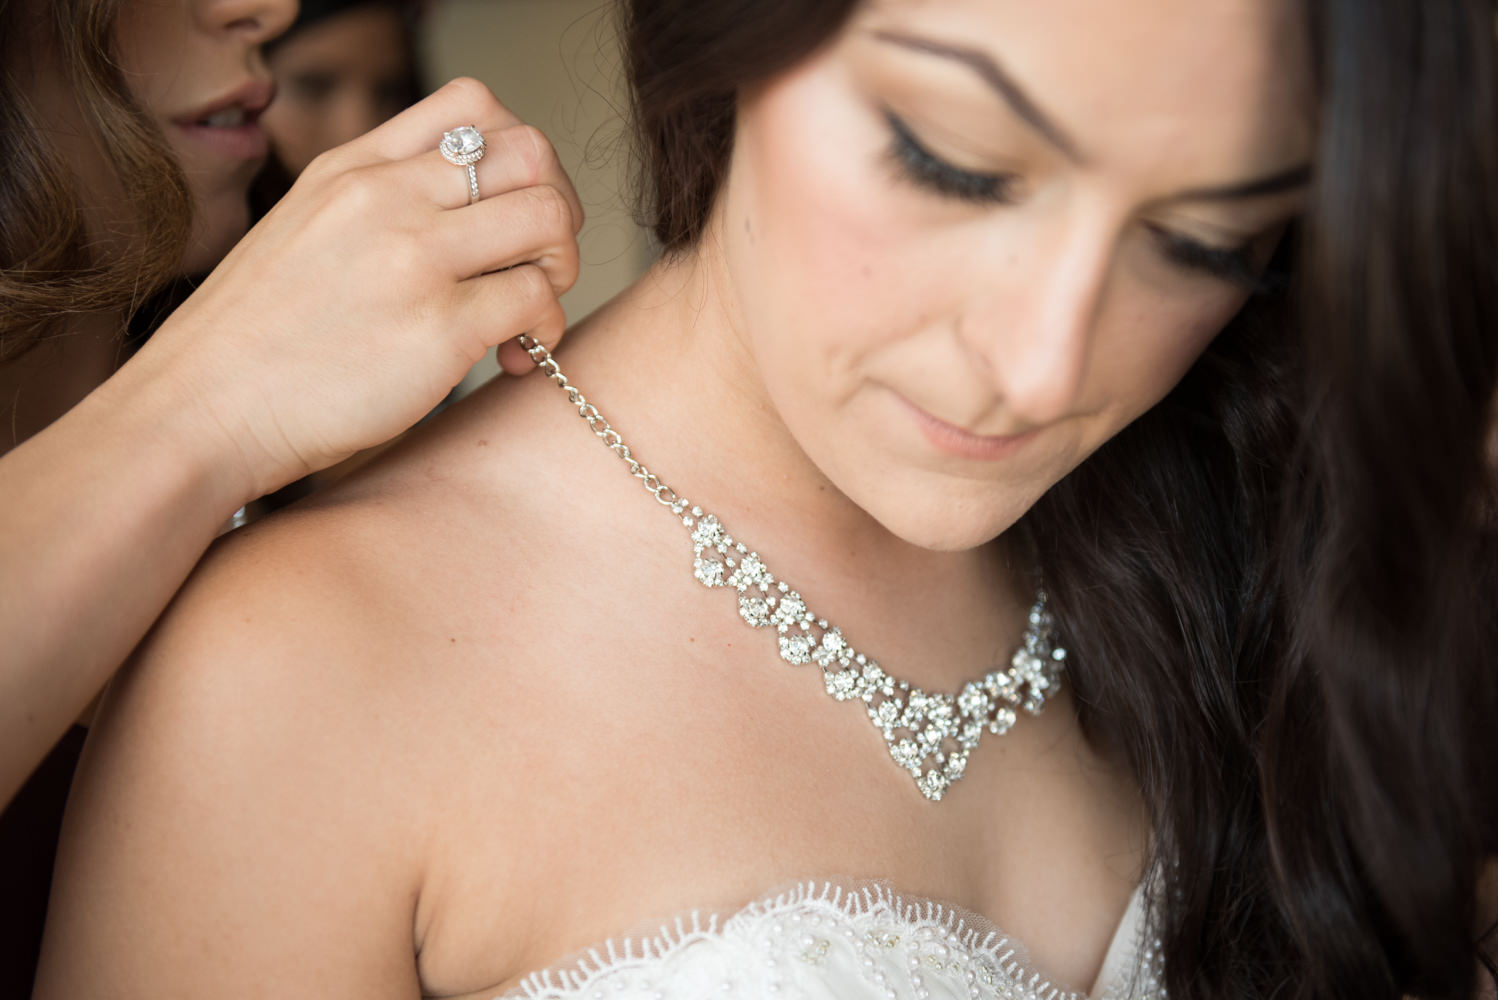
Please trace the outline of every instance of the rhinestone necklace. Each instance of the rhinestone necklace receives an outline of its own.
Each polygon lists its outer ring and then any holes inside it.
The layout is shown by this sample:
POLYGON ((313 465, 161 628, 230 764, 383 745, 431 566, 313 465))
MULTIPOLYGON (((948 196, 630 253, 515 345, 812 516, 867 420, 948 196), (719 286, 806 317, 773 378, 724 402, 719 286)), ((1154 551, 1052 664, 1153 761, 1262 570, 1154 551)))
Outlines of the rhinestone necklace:
POLYGON ((875 660, 854 649, 837 627, 812 612, 795 590, 772 574, 756 553, 730 535, 716 517, 683 498, 637 460, 619 435, 575 386, 571 385, 545 347, 526 335, 519 340, 542 372, 562 389, 593 432, 615 453, 658 502, 667 508, 691 534, 694 576, 704 587, 731 590, 737 593, 740 617, 753 628, 775 629, 780 658, 792 665, 814 663, 821 668, 827 694, 839 701, 861 700, 873 725, 881 732, 894 762, 908 772, 926 798, 937 802, 964 773, 969 757, 983 733, 1004 734, 1016 723, 1018 708, 1036 716, 1059 686, 1065 658, 1042 589, 1031 609, 1021 645, 1008 666, 966 683, 958 694, 931 693, 887 674, 875 660))

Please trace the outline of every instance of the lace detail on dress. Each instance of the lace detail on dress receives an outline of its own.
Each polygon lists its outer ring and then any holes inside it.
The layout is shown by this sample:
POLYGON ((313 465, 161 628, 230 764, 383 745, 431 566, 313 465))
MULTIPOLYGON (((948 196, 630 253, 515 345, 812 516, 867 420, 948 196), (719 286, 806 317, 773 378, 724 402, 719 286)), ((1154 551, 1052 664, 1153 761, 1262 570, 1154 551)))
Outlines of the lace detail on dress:
MULTIPOLYGON (((1024 948, 980 917, 931 900, 908 901, 880 883, 850 890, 828 882, 807 882, 721 918, 691 913, 645 938, 627 938, 590 949, 567 965, 531 974, 506 996, 537 1000, 724 998, 792 997, 816 1000, 1083 1000, 1084 994, 1062 988, 1030 969, 1024 948)), ((1118 933, 1097 985, 1104 1000, 1154 1000, 1163 997, 1157 943, 1145 941, 1135 902, 1118 933)))

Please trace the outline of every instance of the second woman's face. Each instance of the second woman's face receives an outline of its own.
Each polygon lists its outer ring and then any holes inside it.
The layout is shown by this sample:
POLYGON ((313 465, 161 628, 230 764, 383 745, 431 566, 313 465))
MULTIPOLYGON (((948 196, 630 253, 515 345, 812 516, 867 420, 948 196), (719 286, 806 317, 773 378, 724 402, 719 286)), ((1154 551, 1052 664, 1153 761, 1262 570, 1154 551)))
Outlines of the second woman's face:
POLYGON ((733 163, 716 218, 740 335, 762 374, 767 393, 800 447, 841 491, 898 535, 929 548, 966 548, 998 535, 1095 449, 1164 396, 1242 304, 1303 194, 1314 137, 1308 56, 1295 5, 1285 0, 885 0, 864 5, 836 40, 793 70, 742 97, 733 163))
POLYGON ((120 63, 132 92, 160 127, 185 174, 194 199, 194 234, 183 265, 186 273, 208 270, 244 234, 248 221, 247 190, 267 151, 267 140, 256 120, 272 98, 273 86, 259 46, 286 29, 295 16, 298 0, 126 0, 115 31, 120 63))

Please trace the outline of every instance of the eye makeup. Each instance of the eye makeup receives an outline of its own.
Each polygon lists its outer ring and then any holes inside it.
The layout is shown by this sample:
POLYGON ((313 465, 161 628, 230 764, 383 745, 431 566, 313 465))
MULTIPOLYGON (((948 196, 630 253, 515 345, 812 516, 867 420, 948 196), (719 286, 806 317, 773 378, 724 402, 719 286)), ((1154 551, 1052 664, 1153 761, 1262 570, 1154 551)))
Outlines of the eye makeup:
MULTIPOLYGON (((1015 174, 976 172, 954 165, 931 151, 893 110, 884 109, 884 117, 892 136, 887 156, 903 178, 934 194, 961 202, 986 206, 1014 204, 1019 179, 1015 174)), ((1203 275, 1260 293, 1271 291, 1274 286, 1272 277, 1262 274, 1254 252, 1255 237, 1234 246, 1214 246, 1159 226, 1148 226, 1160 255, 1168 262, 1184 270, 1203 275)))
POLYGON ((974 172, 956 166, 936 155, 918 140, 906 123, 891 111, 885 110, 884 115, 893 137, 888 155, 906 178, 934 193, 961 201, 980 204, 1005 204, 1013 202, 1013 188, 1017 179, 1011 174, 974 172))
POLYGON ((1163 256, 1176 265, 1255 291, 1268 291, 1255 258, 1253 238, 1234 246, 1222 247, 1210 245, 1157 226, 1149 226, 1149 230, 1156 241, 1163 256))

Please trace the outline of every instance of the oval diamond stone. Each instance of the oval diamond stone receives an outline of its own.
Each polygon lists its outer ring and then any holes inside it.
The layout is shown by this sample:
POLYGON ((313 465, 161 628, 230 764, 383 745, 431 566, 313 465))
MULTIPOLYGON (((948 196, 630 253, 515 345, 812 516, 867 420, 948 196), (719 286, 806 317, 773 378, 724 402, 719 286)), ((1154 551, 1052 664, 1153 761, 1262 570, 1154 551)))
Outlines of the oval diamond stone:
POLYGON ((442 146, 443 152, 456 159, 476 159, 485 150, 485 141, 479 131, 474 126, 462 126, 444 133, 442 146))

